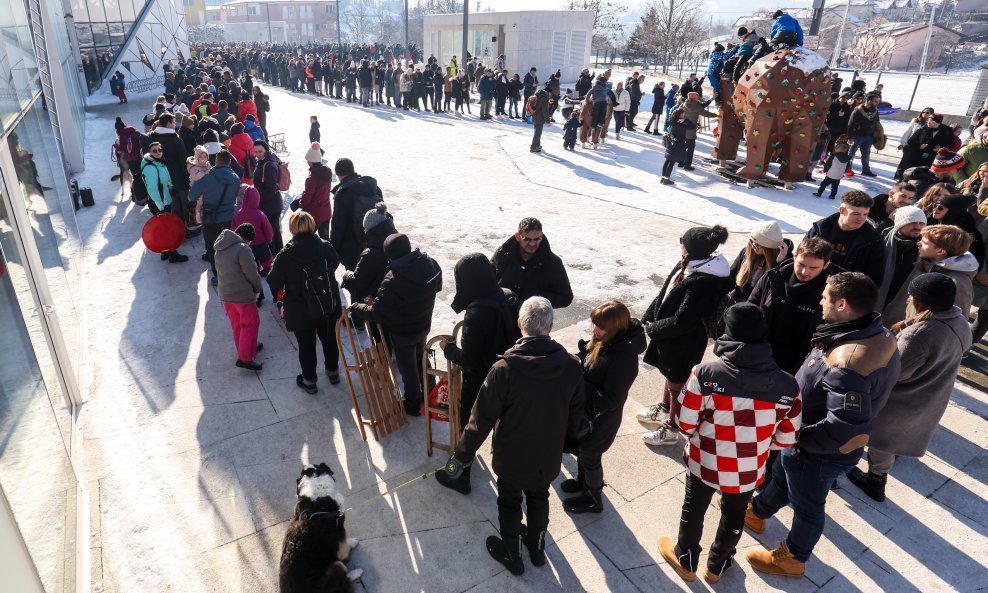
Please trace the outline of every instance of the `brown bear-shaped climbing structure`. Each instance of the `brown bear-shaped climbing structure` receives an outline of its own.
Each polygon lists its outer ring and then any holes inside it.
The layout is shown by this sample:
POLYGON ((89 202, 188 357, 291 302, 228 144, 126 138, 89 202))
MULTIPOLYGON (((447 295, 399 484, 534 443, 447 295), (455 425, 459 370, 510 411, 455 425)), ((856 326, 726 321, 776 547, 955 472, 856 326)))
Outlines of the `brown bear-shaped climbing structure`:
MULTIPOLYGON (((764 176, 771 161, 780 163, 779 180, 790 182, 804 181, 818 136, 828 111, 830 99, 830 72, 825 60, 813 51, 798 47, 793 49, 783 49, 764 56, 752 64, 740 77, 733 94, 733 107, 744 124, 747 154, 746 163, 738 172, 740 176, 750 179, 758 179, 764 176)), ((725 139, 717 145, 716 156, 723 158, 732 152, 725 139)), ((721 129, 726 129, 722 120, 721 129)))
POLYGON ((711 153, 712 157, 719 160, 732 161, 737 158, 738 147, 744 131, 744 126, 734 108, 732 98, 735 86, 728 76, 720 80, 720 90, 719 97, 720 101, 718 135, 716 144, 711 153))

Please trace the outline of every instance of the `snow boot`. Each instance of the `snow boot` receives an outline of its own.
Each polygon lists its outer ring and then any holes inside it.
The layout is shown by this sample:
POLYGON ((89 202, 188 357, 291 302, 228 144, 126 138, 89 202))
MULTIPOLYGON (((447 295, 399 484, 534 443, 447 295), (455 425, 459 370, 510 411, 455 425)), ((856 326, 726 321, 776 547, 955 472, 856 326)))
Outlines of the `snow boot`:
POLYGON ((569 497, 563 500, 563 505, 565 510, 573 514, 594 513, 599 513, 603 512, 603 504, 601 490, 593 491, 584 487, 581 493, 574 497, 569 497))
POLYGON ((533 566, 540 567, 545 565, 546 558, 545 553, 545 541, 547 532, 544 530, 536 532, 531 531, 526 528, 525 545, 528 549, 531 562, 533 566))
POLYGON ((703 573, 703 577, 706 582, 710 584, 716 584, 721 578, 724 572, 734 564, 733 557, 729 557, 716 564, 711 564, 708 558, 708 563, 703 573))
POLYGON ((496 536, 489 536, 486 540, 486 545, 488 552, 492 558, 507 568, 511 574, 518 576, 524 573, 524 566, 521 554, 521 549, 522 541, 520 536, 508 537, 503 539, 496 536))
POLYGON ((680 554, 675 541, 668 537, 664 536, 658 538, 657 544, 662 556, 677 573, 682 579, 688 582, 693 582, 696 577, 696 568, 697 560, 691 552, 680 554))
POLYGON ((560 488, 563 492, 570 494, 575 494, 581 492, 584 487, 584 470, 580 467, 576 478, 571 478, 563 481, 560 488))
POLYGON ((470 478, 472 465, 468 465, 463 470, 460 476, 455 479, 450 478, 444 471, 438 471, 435 475, 438 482, 445 487, 456 491, 467 496, 471 493, 471 482, 470 478))
POLYGON ((746 509, 744 520, 744 525, 753 532, 759 534, 763 533, 765 529, 765 520, 757 516, 753 511, 753 506, 750 500, 746 509))
POLYGON ((869 472, 864 472, 857 468, 854 468, 846 474, 849 481, 858 487, 870 498, 878 502, 886 501, 885 488, 887 480, 887 475, 876 474, 869 472))
POLYGON ((805 573, 805 563, 796 560, 788 549, 785 541, 781 541, 778 547, 773 550, 748 552, 746 556, 749 563, 753 569, 766 574, 775 574, 795 578, 802 578, 805 573))

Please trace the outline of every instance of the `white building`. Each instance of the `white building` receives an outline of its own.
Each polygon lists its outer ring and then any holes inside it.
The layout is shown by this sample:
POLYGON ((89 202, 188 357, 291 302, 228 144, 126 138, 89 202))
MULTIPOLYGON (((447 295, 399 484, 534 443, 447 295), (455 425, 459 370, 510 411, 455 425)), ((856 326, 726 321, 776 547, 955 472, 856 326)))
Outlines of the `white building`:
MULTIPOLYGON (((486 65, 492 65, 499 54, 505 55, 505 67, 511 73, 525 74, 533 66, 537 68, 540 80, 545 81, 553 71, 561 70, 563 81, 575 81, 581 70, 589 65, 592 37, 593 11, 527 11, 478 13, 469 15, 468 53, 477 57, 486 65)), ((434 55, 444 65, 455 55, 463 65, 462 13, 426 15, 424 19, 424 56, 434 55)))

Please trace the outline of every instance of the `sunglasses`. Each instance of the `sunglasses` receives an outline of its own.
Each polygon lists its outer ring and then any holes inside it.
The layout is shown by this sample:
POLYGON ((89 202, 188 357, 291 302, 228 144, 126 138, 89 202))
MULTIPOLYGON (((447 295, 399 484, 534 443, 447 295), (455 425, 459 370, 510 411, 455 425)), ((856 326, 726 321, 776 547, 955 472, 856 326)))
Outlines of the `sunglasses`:
POLYGON ((941 203, 937 203, 934 205, 934 209, 937 210, 941 210, 945 209, 945 205, 944 207, 941 203))
POLYGON ((522 237, 522 240, 527 243, 538 243, 542 241, 544 237, 530 238, 526 237, 522 237))
POLYGON ((160 154, 164 151, 161 149, 153 149, 149 151, 152 154, 160 154))

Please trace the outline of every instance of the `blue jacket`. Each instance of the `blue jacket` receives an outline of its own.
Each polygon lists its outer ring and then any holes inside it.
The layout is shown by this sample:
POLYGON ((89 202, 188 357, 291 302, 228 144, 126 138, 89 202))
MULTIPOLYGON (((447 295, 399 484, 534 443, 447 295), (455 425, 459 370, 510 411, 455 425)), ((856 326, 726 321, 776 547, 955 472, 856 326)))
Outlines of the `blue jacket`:
POLYGON ((477 87, 481 100, 494 100, 495 80, 491 77, 484 76, 480 78, 477 87))
POLYGON ((236 199, 241 181, 229 165, 217 165, 211 169, 209 173, 191 186, 188 196, 189 200, 193 201, 202 197, 203 201, 203 223, 222 223, 228 226, 234 215, 236 199), (212 219, 207 219, 210 212, 216 212, 212 219))
POLYGON ((872 420, 884 406, 893 387, 899 378, 901 365, 895 337, 883 327, 881 315, 873 312, 866 326, 843 331, 835 328, 828 334, 825 326, 820 326, 813 338, 813 348, 796 374, 803 401, 802 420, 803 424, 796 444, 811 455, 829 461, 854 465, 860 458, 865 444, 872 431, 872 420))
POLYGON ((253 141, 261 140, 265 140, 265 136, 263 130, 255 123, 249 120, 245 120, 243 123, 244 127, 244 131, 250 136, 253 141))
POLYGON ((666 108, 671 109, 675 106, 678 96, 678 88, 670 91, 667 95, 665 100, 665 104, 666 108))
MULTIPOLYGON (((706 79, 712 81, 718 77, 723 67, 723 63, 729 56, 724 52, 715 52, 717 51, 711 53, 709 60, 706 79)), ((732 53, 734 50, 732 47, 732 53)))
POLYGON ((804 41, 803 32, 801 27, 797 20, 784 12, 773 24, 770 34, 770 40, 775 38, 778 33, 789 31, 796 32, 798 46, 802 46, 804 41))

